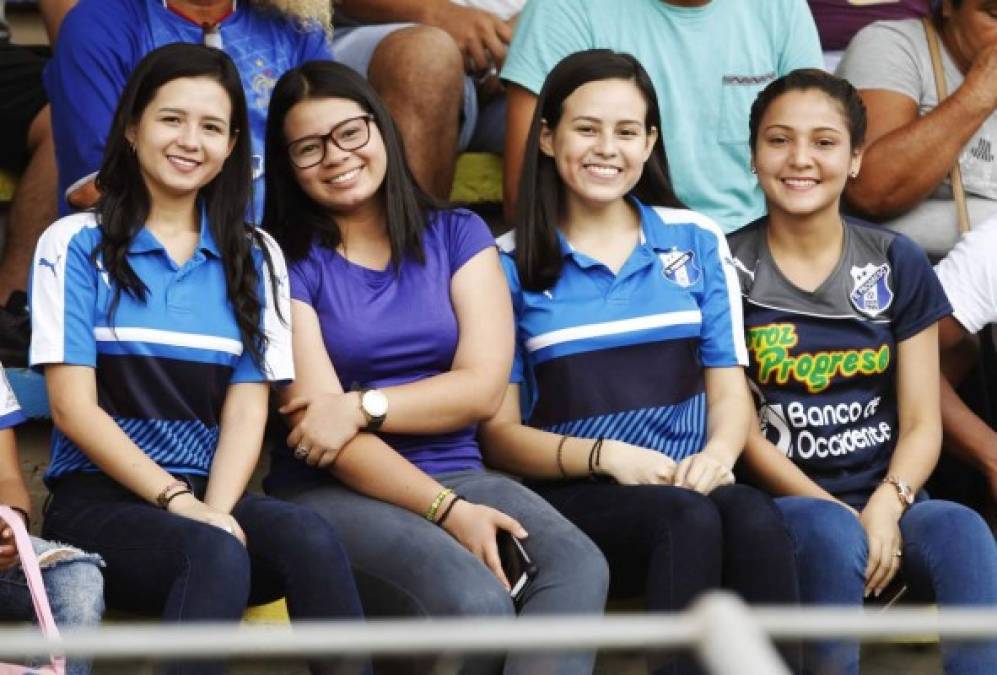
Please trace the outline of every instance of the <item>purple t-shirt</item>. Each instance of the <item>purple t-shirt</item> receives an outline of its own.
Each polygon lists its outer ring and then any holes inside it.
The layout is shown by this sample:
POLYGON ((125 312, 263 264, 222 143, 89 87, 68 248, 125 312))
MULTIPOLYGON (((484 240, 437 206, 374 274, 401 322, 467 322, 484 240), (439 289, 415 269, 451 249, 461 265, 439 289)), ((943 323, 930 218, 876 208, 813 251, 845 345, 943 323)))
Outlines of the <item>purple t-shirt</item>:
MULTIPOLYGON (((305 258, 289 264, 291 298, 310 304, 318 314, 323 340, 345 391, 357 387, 384 387, 425 379, 450 370, 458 341, 458 326, 450 295, 451 277, 472 257, 495 242, 486 224, 469 210, 455 209, 434 213, 424 234, 425 264, 405 259, 398 274, 392 266, 380 271, 353 264, 334 250, 314 243, 305 258)), ((483 466, 476 438, 475 424, 449 433, 430 435, 381 434, 382 439, 423 470, 432 474, 483 466)))
POLYGON ((929 0, 882 0, 877 4, 859 4, 849 0, 808 0, 820 37, 822 50, 844 50, 855 33, 868 24, 876 21, 919 17, 929 14, 929 0))

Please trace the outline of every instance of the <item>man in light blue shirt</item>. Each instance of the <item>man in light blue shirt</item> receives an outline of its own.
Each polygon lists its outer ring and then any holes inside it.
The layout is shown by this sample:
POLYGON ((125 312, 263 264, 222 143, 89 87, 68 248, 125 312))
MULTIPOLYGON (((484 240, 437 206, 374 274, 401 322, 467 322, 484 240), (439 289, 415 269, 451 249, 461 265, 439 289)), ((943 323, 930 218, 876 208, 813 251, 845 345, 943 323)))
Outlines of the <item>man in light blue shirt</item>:
POLYGON ((748 115, 756 95, 769 82, 796 69, 821 67, 822 57, 815 25, 805 0, 585 0, 530 0, 521 13, 501 76, 509 84, 504 179, 506 217, 511 226, 525 139, 535 109, 536 97, 548 72, 565 56, 585 49, 606 48, 633 54, 650 73, 662 110, 661 128, 675 191, 689 208, 709 215, 728 233, 764 215, 763 196, 749 170, 748 115))

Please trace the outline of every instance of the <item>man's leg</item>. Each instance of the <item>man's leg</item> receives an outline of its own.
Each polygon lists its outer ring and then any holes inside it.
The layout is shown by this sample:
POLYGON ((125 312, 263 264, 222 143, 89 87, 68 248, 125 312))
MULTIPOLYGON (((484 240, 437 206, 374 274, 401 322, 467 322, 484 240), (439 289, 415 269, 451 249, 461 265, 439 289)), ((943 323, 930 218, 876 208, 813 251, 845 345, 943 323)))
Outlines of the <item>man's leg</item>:
POLYGON ((28 274, 35 245, 43 230, 56 219, 57 211, 56 203, 57 173, 49 109, 47 105, 33 119, 28 136, 29 162, 20 178, 9 213, 6 239, 0 263, 0 305, 6 304, 13 291, 26 289, 28 274))
POLYGON ((425 26, 413 26, 395 31, 383 39, 375 50, 367 71, 367 78, 384 100, 400 129, 405 145, 408 162, 415 178, 421 187, 434 196, 445 199, 449 196, 455 169, 459 125, 464 96, 464 69, 461 53, 455 41, 443 30, 425 26))

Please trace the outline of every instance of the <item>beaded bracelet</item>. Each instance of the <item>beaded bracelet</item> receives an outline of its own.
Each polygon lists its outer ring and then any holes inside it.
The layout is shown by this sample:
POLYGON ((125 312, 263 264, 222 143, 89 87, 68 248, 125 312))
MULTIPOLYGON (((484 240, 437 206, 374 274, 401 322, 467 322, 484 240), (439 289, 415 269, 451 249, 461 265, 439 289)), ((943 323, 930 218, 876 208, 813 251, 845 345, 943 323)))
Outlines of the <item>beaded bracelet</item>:
POLYGON ((451 488, 445 488, 436 496, 424 515, 425 518, 431 522, 436 523, 437 519, 437 515, 440 507, 448 495, 453 494, 454 490, 451 488))

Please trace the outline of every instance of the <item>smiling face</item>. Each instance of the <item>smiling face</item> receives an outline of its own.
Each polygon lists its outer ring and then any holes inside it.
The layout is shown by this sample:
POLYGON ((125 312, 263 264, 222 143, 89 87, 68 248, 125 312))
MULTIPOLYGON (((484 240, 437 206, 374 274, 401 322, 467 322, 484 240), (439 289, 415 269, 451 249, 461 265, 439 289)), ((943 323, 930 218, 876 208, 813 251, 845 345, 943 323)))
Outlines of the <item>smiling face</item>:
POLYGON ((553 130, 544 123, 540 135, 540 150, 554 159, 556 169, 564 184, 566 200, 600 208, 624 197, 640 179, 644 165, 653 150, 658 131, 655 127, 646 127, 647 103, 634 81, 619 79, 591 81, 579 87, 563 101, 561 118, 553 130))
POLYGON ((361 118, 368 113, 356 101, 340 98, 307 99, 298 103, 289 110, 283 125, 285 139, 290 143, 311 136, 323 136, 325 145, 325 156, 318 164, 302 169, 292 166, 296 178, 303 191, 320 206, 334 213, 348 214, 370 207, 377 202, 387 169, 387 157, 381 134, 374 120, 369 123, 369 138, 363 146, 352 150, 343 150, 328 138, 329 132, 348 120, 361 118))
POLYGON ((221 85, 209 77, 192 77, 173 80, 161 86, 135 123, 127 128, 125 136, 134 149, 146 185, 153 199, 193 196, 218 175, 235 144, 235 133, 231 128, 231 100, 221 85))
POLYGON ((848 124, 838 103, 826 94, 816 89, 791 90, 773 100, 761 120, 753 158, 759 183, 765 194, 770 214, 784 214, 796 216, 810 216, 838 212, 840 197, 849 175, 858 172, 861 162, 861 151, 852 149, 848 124))

